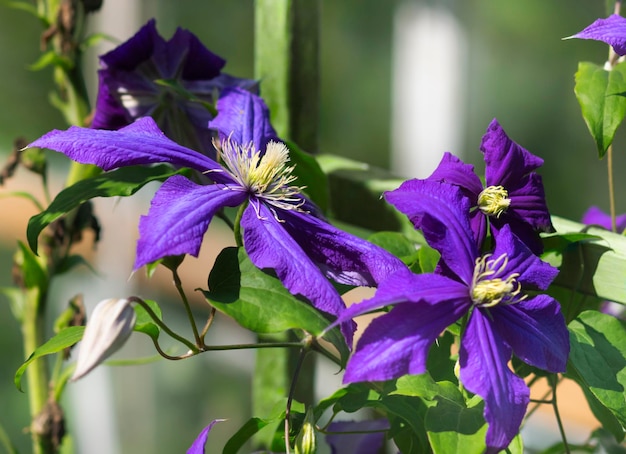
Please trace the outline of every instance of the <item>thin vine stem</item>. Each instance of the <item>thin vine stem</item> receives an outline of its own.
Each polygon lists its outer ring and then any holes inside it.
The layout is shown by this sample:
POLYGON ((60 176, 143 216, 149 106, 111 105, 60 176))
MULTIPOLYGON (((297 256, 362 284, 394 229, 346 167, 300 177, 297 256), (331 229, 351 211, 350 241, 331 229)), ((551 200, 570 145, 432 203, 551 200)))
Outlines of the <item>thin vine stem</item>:
POLYGON ((128 297, 129 301, 134 302, 141 305, 142 307, 159 327, 164 331, 171 337, 187 346, 190 350, 196 353, 200 351, 198 347, 191 342, 185 338, 179 335, 170 329, 154 312, 145 301, 140 298, 132 296, 134 297, 128 297))
POLYGON ((188 317, 189 322, 191 326, 196 344, 197 349, 201 349, 204 343, 198 331, 192 311, 187 297, 184 291, 180 277, 176 268, 175 267, 172 271, 175 286, 184 304, 185 309, 188 317))
POLYGON ((205 342, 205 338, 207 333, 215 318, 216 310, 214 307, 211 307, 210 313, 204 326, 200 334, 200 335, 202 342, 203 347, 206 347, 205 342))
POLYGON ((570 451, 562 421, 558 407, 557 400, 557 387, 559 380, 556 374, 552 375, 548 378, 552 391, 552 405, 554 410, 555 416, 561 437, 564 444, 565 453, 570 454, 570 451))
POLYGON ((308 347, 303 347, 298 358, 294 371, 290 386, 285 413, 284 438, 285 440, 286 454, 291 454, 291 451, 289 439, 290 426, 291 410, 291 406, 293 401, 293 397, 295 392, 297 380, 305 358, 308 352, 308 347))

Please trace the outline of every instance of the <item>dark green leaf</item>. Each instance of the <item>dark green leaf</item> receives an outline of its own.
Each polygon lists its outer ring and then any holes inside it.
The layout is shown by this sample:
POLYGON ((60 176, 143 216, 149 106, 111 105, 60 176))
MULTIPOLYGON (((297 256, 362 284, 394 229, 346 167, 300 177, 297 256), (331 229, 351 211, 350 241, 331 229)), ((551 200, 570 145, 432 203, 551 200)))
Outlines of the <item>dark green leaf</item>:
POLYGON ((37 239, 42 230, 51 223, 88 200, 98 197, 131 196, 146 184, 152 181, 162 181, 181 171, 177 171, 166 165, 159 165, 152 167, 135 166, 122 168, 81 181, 61 191, 46 210, 30 219, 28 224, 27 233, 28 242, 33 251, 37 252, 37 239))
POLYGON ((239 451, 251 437, 269 424, 275 421, 271 420, 266 420, 254 417, 248 420, 229 440, 224 447, 223 454, 237 454, 239 451))
POLYGON ((568 370, 573 368, 576 374, 573 378, 578 380, 583 389, 587 388, 597 399, 604 406, 613 413, 622 426, 626 428, 626 327, 624 323, 613 317, 596 311, 586 311, 581 314, 573 321, 569 325, 571 347, 568 370))
POLYGON ((617 129, 623 120, 626 113, 626 99, 618 94, 626 90, 626 63, 621 63, 615 66, 611 71, 607 71, 602 67, 589 62, 580 62, 576 78, 575 92, 580 105, 583 117, 596 144, 600 158, 602 158, 613 141, 617 129))
POLYGON ((402 452, 419 453, 425 453, 430 452, 429 442, 427 436, 425 428, 424 419, 428 408, 422 399, 415 397, 396 395, 384 396, 380 401, 379 401, 370 406, 386 411, 391 424, 390 436, 398 439, 405 448, 401 448, 402 452))
MULTIPOLYGON (((330 325, 330 321, 323 315, 309 304, 293 296, 284 288, 279 280, 256 268, 248 258, 244 250, 230 247, 223 250, 218 257, 209 277, 209 291, 203 291, 204 295, 216 309, 232 317, 244 327, 258 333, 277 333, 292 329, 301 329, 314 335, 319 335, 330 325)), ((325 339, 332 343, 339 351, 344 362, 349 354, 345 341, 337 327, 325 334, 325 339)))
POLYGON ((598 440, 600 445, 604 450, 608 454, 626 454, 626 447, 622 444, 618 443, 612 434, 602 429, 596 429, 592 434, 591 438, 598 440))
POLYGON ((294 184, 298 186, 305 186, 304 191, 317 206, 325 213, 328 209, 329 190, 327 177, 314 157, 299 148, 298 145, 292 142, 286 142, 287 147, 289 148, 291 165, 296 165, 292 173, 298 178, 294 184))
POLYGON ((17 371, 14 378, 14 383, 18 390, 22 391, 21 386, 21 379, 28 366, 35 360, 44 356, 56 353, 75 344, 82 339, 85 326, 72 326, 64 329, 34 351, 27 360, 27 361, 23 363, 17 371))

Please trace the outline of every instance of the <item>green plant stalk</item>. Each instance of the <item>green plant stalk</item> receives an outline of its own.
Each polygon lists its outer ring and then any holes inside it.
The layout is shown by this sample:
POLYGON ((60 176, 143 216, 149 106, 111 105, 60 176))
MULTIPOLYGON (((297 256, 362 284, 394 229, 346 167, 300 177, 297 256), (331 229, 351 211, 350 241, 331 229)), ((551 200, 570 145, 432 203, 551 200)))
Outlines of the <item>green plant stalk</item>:
POLYGON ((609 198, 609 203, 611 223, 611 230, 615 233, 617 233, 616 219, 615 196, 614 190, 613 167, 613 147, 611 143, 608 148, 606 153, 607 161, 608 180, 609 198))
MULTIPOLYGON (((261 81, 263 96, 270 110, 272 123, 280 138, 295 142, 303 149, 310 152, 318 151, 319 78, 318 57, 320 0, 255 0, 255 77, 261 81)), ((253 382, 253 415, 261 417, 269 415, 276 402, 288 395, 293 375, 298 363, 298 355, 291 350, 262 349, 257 352, 256 366, 253 382)), ((308 377, 310 381, 298 380, 295 398, 303 403, 311 403, 313 399, 314 383, 314 367, 313 355, 309 354, 299 377, 308 377)), ((259 342, 293 342, 293 334, 288 332, 279 335, 259 336, 259 342)), ((272 439, 259 433, 253 440, 254 448, 270 447, 272 439)))
MULTIPOLYGON (((53 72, 53 79, 57 92, 51 99, 52 104, 59 108, 69 125, 83 126, 90 110, 87 92, 81 70, 81 46, 75 45, 70 55, 65 55, 73 62, 66 67, 56 66, 53 72)), ((46 432, 40 417, 47 404, 51 385, 49 372, 45 359, 41 358, 32 363, 27 373, 28 395, 31 419, 32 449, 33 454, 44 454, 56 452, 51 440, 51 434, 46 432)), ((26 358, 45 342, 47 287, 55 272, 56 264, 51 262, 47 268, 47 279, 39 287, 31 288, 26 291, 26 300, 22 322, 23 344, 26 358)), ((40 0, 37 4, 38 11, 48 26, 56 25, 62 3, 58 0, 40 0)), ((100 172, 97 167, 73 163, 66 184, 68 186, 100 172)), ((59 55, 63 55, 62 40, 57 34, 51 38, 52 49, 59 55)), ((84 31, 84 12, 78 7, 75 18, 76 30, 84 31)), ((76 215, 71 213, 67 216, 70 218, 76 215)), ((51 257, 58 256, 53 253, 51 257)))
MULTIPOLYGON (((31 363, 26 375, 31 421, 31 431, 33 446, 33 454, 45 454, 53 451, 50 437, 43 434, 35 427, 35 422, 45 407, 48 399, 49 379, 49 372, 45 358, 39 358, 31 363)), ((22 325, 23 343, 25 356, 27 359, 34 350, 44 343, 45 321, 45 303, 47 296, 46 292, 39 288, 31 288, 26 291, 26 303, 23 315, 22 325)))

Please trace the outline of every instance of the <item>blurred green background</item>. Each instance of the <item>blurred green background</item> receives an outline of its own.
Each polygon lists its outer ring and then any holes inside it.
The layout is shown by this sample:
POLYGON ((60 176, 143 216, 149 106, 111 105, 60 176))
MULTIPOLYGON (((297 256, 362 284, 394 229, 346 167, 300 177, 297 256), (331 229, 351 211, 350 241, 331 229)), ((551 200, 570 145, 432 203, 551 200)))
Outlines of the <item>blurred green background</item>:
MULTIPOLYGON (((581 117, 573 91, 574 75, 579 61, 587 60, 602 64, 608 55, 606 45, 585 41, 562 41, 604 14, 604 3, 599 0, 528 0, 513 2, 486 0, 435 0, 424 3, 442 4, 450 9, 464 27, 469 51, 467 73, 463 75, 465 95, 463 148, 455 151, 482 170, 479 141, 491 119, 497 117, 511 138, 546 161, 542 170, 549 207, 554 214, 578 220, 588 206, 595 203, 607 211, 606 162, 598 160, 595 147, 581 117)), ((393 13, 400 0, 323 0, 322 5, 320 151, 357 159, 384 168, 389 168, 390 131, 391 57, 393 13)), ((242 421, 247 417, 249 395, 246 369, 230 369, 222 355, 214 355, 174 364, 163 362, 137 368, 116 368, 112 378, 120 408, 119 417, 123 452, 183 452, 200 428, 227 408, 242 421), (124 390, 130 382, 140 381, 151 376, 150 392, 155 402, 145 405, 148 418, 124 390)), ((47 103, 52 81, 50 71, 31 72, 27 67, 38 59, 41 25, 31 16, 0 3, 0 153, 7 156, 17 135, 33 139, 53 128, 65 128, 62 117, 47 103)), ((169 37, 178 25, 193 31, 211 50, 227 59, 226 72, 242 77, 253 77, 253 0, 183 0, 146 0, 137 2, 140 25, 154 16, 162 36, 169 37)), ((26 395, 16 392, 11 380, 22 359, 19 331, 5 299, 0 299, 0 423, 5 426, 23 452, 28 452, 28 435, 21 430, 28 425, 26 395)), ((626 211, 624 171, 626 160, 626 136, 620 132, 616 141, 615 171, 618 212, 626 211)), ((11 255, 16 239, 2 238, 0 286, 10 286, 11 255)), ((223 435, 217 429, 211 439, 219 447, 239 423, 233 419, 223 435)), ((54 159, 55 170, 62 172, 67 163, 58 157, 54 159)), ((11 223, 15 214, 3 208, 3 223, 11 223)), ((151 350, 145 344, 136 350, 144 355, 151 350)), ((152 295, 163 300, 168 296, 152 295)))

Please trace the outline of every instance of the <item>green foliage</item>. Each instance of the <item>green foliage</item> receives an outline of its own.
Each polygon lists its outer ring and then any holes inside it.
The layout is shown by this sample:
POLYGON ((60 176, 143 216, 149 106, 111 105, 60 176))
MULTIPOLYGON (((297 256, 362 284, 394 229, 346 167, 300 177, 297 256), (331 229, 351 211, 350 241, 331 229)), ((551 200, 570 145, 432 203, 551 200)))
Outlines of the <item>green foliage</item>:
POLYGON ((319 208, 324 212, 328 211, 329 203, 329 191, 327 178, 320 166, 314 157, 301 149, 297 144, 288 141, 286 144, 290 152, 290 161, 295 167, 292 174, 296 176, 297 180, 294 184, 298 186, 305 186, 304 191, 319 208))
POLYGON ((174 174, 181 173, 181 170, 174 170, 169 166, 164 164, 151 167, 126 167, 102 174, 98 176, 81 181, 61 191, 46 210, 32 217, 29 221, 27 231, 27 236, 30 247, 36 253, 38 248, 37 239, 44 228, 54 221, 78 207, 83 203, 95 197, 131 196, 146 184, 152 181, 163 181, 174 174))
MULTIPOLYGON (((297 329, 318 336, 332 323, 309 304, 293 296, 284 288, 279 280, 257 269, 249 259, 242 248, 229 247, 223 250, 218 257, 209 276, 209 291, 202 291, 208 301, 218 310, 232 317, 242 326, 257 333, 277 333, 292 329, 297 329)), ((344 363, 349 353, 345 341, 338 328, 329 331, 325 336, 338 350, 344 363)))
POLYGON ((28 366, 35 360, 44 356, 57 353, 67 348, 72 346, 82 339, 85 326, 74 326, 65 328, 61 331, 35 350, 30 356, 18 369, 14 378, 14 383, 18 390, 22 391, 21 384, 21 379, 28 366))
MULTIPOLYGON (((151 337, 155 342, 158 338, 160 333, 160 329, 153 319, 148 313, 144 307, 136 303, 133 307, 136 314, 136 319, 133 331, 141 332, 151 337)), ((155 315, 160 319, 162 318, 161 310, 157 302, 152 300, 143 300, 150 308, 155 315)))
POLYGON ((626 62, 622 62, 609 71, 593 63, 587 62, 580 62, 576 78, 575 92, 581 108, 582 114, 590 132, 596 143, 599 157, 602 158, 613 141, 617 129, 623 120, 626 113, 626 98, 619 95, 626 92, 626 62))
MULTIPOLYGON (((622 430, 612 430, 613 435, 620 441, 624 436, 623 430, 626 426, 626 325, 614 317, 595 311, 586 311, 581 314, 573 321, 569 325, 571 348, 567 376, 577 381, 587 396, 591 408, 597 416, 602 414, 598 409, 598 405, 605 407, 622 426, 622 430), (595 398, 590 400, 590 394, 595 398)), ((615 424, 611 422, 610 427, 615 428, 615 424)), ((608 419, 603 416, 604 422, 608 419)))

